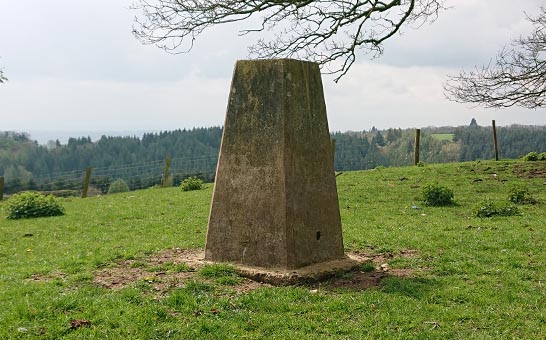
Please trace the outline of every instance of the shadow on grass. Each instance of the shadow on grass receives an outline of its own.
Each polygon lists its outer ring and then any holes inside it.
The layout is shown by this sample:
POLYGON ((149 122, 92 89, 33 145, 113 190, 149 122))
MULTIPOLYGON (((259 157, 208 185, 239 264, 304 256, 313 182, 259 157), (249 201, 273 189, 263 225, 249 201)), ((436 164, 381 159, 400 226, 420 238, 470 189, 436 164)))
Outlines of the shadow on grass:
POLYGON ((392 276, 387 276, 381 281, 380 286, 381 291, 386 293, 399 295, 414 298, 422 298, 430 292, 437 284, 436 280, 427 278, 404 277, 392 276))
POLYGON ((414 270, 408 269, 392 269, 386 272, 380 270, 366 271, 353 271, 344 273, 325 281, 315 283, 306 285, 310 288, 319 288, 327 290, 341 290, 360 291, 372 289, 378 289, 385 293, 394 294, 415 298, 420 298, 426 295, 439 284, 433 279, 414 277, 414 270))
POLYGON ((377 289, 389 294, 395 294, 415 298, 421 298, 427 294, 437 286, 436 280, 427 278, 413 277, 413 270, 405 269, 394 269, 386 272, 376 270, 366 272, 358 271, 348 272, 325 281, 308 285, 311 288, 319 288, 327 290, 339 290, 362 291, 372 289, 377 289))

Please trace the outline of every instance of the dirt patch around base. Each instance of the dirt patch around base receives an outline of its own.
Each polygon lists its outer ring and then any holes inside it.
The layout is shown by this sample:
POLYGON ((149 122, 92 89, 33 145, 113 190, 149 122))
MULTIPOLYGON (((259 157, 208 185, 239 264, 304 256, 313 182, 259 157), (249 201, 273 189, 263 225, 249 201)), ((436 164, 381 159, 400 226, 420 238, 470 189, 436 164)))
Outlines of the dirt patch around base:
POLYGON ((104 268, 95 273, 95 282, 104 287, 110 289, 120 289, 139 281, 146 282, 153 285, 156 290, 165 290, 191 278, 196 275, 196 271, 205 265, 204 258, 204 254, 202 251, 184 250, 177 248, 175 249, 162 251, 147 258, 123 261, 114 263, 106 268, 104 268))
POLYGON ((538 161, 534 162, 529 162, 521 164, 514 164, 512 167, 512 171, 517 177, 529 179, 538 178, 546 178, 546 162, 542 161, 538 161))
MULTIPOLYGON (((409 278, 415 276, 416 269, 404 268, 391 268, 388 261, 401 258, 416 258, 419 254, 414 250, 404 250, 398 253, 386 253, 372 254, 361 251, 353 252, 348 254, 351 258, 356 259, 363 264, 373 264, 373 267, 368 266, 343 273, 340 273, 336 276, 325 281, 312 284, 311 287, 318 289, 318 288, 330 290, 342 289, 349 290, 363 290, 376 288, 380 286, 382 280, 387 277, 405 277, 409 278)), ((420 272, 428 268, 419 268, 420 272)))
POLYGON ((27 281, 40 282, 48 282, 59 279, 60 280, 64 280, 67 276, 67 274, 59 271, 53 271, 53 272, 45 274, 41 274, 37 273, 31 275, 27 280, 27 281))
MULTIPOLYGON (((162 251, 146 258, 116 262, 105 268, 98 270, 95 274, 94 282, 108 289, 116 290, 141 283, 148 285, 160 295, 174 288, 182 287, 189 281, 208 281, 198 274, 198 270, 211 263, 204 260, 204 250, 186 250, 177 248, 162 251)), ((408 250, 396 254, 386 253, 374 254, 363 252, 354 252, 347 254, 350 259, 358 264, 350 270, 341 271, 327 277, 322 277, 318 280, 295 282, 286 281, 282 283, 256 281, 246 277, 241 277, 237 284, 228 286, 229 288, 242 293, 263 287, 269 287, 277 285, 296 285, 305 286, 311 289, 341 289, 360 290, 378 287, 382 279, 389 276, 406 277, 413 277, 415 269, 391 269, 388 262, 399 257, 412 258, 418 255, 416 251, 408 250)), ((244 275, 244 271, 239 272, 244 275)))

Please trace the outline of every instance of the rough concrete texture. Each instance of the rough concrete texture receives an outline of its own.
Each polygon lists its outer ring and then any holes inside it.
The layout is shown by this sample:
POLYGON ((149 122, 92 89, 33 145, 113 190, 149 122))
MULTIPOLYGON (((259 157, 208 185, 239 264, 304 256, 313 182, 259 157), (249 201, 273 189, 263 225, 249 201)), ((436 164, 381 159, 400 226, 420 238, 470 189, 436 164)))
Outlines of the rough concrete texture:
POLYGON ((323 262, 344 258, 338 199, 333 164, 333 152, 330 140, 321 77, 318 64, 289 59, 238 61, 235 66, 224 128, 208 227, 205 257, 209 261, 230 262, 256 267, 292 269, 323 262))
POLYGON ((322 262, 295 269, 271 269, 260 267, 252 267, 239 264, 235 267, 239 275, 252 279, 252 280, 277 286, 281 286, 316 282, 330 278, 338 274, 350 271, 359 268, 363 262, 358 259, 347 256, 346 258, 322 262))

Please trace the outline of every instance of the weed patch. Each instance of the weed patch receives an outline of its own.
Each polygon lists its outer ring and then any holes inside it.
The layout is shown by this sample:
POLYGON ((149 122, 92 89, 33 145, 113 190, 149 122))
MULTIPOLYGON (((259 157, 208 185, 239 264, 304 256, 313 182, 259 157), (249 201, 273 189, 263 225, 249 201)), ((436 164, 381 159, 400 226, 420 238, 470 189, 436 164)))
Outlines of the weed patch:
POLYGON ((492 200, 487 199, 483 201, 475 208, 474 215, 479 218, 486 218, 496 216, 513 216, 520 215, 520 212, 516 205, 511 204, 501 203, 492 201, 492 200))
POLYGON ((532 197, 528 189, 525 185, 516 185, 511 188, 508 197, 508 201, 515 204, 537 204, 538 202, 537 198, 532 197))
POLYGON ((452 190, 444 186, 440 185, 436 183, 437 184, 427 184, 423 189, 423 200, 426 205, 431 206, 444 206, 453 204, 454 195, 452 190))

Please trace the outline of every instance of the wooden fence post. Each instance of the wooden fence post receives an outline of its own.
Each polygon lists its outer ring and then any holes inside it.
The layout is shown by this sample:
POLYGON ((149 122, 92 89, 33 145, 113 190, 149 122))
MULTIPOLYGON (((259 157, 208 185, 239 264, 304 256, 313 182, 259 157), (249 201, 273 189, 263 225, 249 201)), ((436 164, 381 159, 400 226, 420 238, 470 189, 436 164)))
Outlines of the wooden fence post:
POLYGON ((4 191, 4 177, 0 177, 0 201, 4 200, 3 199, 4 191))
POLYGON ((165 166, 163 175, 162 180, 162 187, 165 188, 168 186, 169 172, 170 165, 171 161, 171 159, 168 155, 165 160, 165 166))
POLYGON ((497 140, 496 127, 495 120, 492 120, 493 137, 494 145, 495 161, 498 161, 499 157, 497 140))
POLYGON ((420 129, 416 129, 415 140, 414 162, 414 165, 417 165, 420 161, 420 129))
POLYGON ((83 188, 81 198, 86 198, 88 194, 88 190, 90 181, 91 173, 91 167, 88 167, 87 166, 85 175, 83 188))

